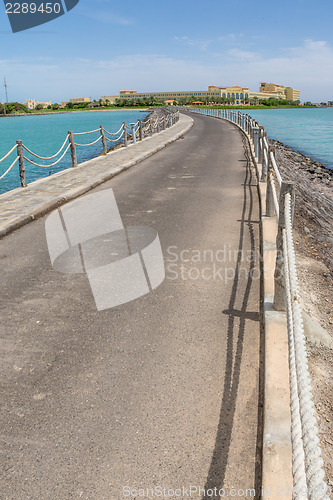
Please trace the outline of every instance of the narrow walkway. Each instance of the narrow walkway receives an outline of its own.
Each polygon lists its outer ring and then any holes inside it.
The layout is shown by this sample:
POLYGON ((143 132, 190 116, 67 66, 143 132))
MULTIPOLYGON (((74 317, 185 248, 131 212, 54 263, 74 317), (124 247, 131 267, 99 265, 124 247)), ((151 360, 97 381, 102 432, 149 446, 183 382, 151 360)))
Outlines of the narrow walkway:
MULTIPOLYGON (((121 306, 97 312, 86 275, 61 274, 51 269, 45 237, 45 217, 34 221, 0 240, 0 260, 2 264, 1 303, 0 373, 2 400, 0 412, 1 440, 1 460, 0 497, 4 499, 52 499, 120 500, 130 490, 154 488, 179 489, 198 488, 191 496, 203 500, 218 498, 203 489, 225 488, 227 497, 230 488, 246 490, 257 487, 260 477, 260 347, 259 210, 256 183, 241 134, 230 123, 195 115, 193 127, 184 137, 138 165, 98 187, 95 191, 112 187, 125 226, 149 226, 158 230, 165 261, 166 279, 159 287, 147 295, 121 306)), ((138 493, 127 498, 141 498, 138 493)), ((167 493, 158 498, 172 498, 167 493)))

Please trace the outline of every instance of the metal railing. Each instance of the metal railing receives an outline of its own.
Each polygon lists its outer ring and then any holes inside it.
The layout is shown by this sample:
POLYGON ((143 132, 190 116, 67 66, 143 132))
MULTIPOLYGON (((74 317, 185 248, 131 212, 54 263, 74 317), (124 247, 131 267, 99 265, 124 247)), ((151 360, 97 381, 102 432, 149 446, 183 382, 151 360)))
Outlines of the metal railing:
POLYGON ((77 154, 77 148, 89 147, 93 146, 101 141, 104 155, 106 155, 114 146, 119 145, 126 147, 130 144, 134 144, 154 134, 173 126, 179 119, 179 111, 172 111, 166 110, 162 117, 156 118, 153 114, 144 120, 139 120, 129 126, 124 122, 117 132, 109 132, 101 125, 98 129, 82 132, 77 132, 69 131, 60 149, 54 154, 50 156, 40 156, 31 150, 18 139, 16 143, 4 157, 0 159, 0 165, 12 155, 16 153, 16 158, 11 162, 9 166, 0 176, 0 181, 7 175, 18 162, 21 187, 27 187, 26 172, 26 162, 40 168, 49 169, 57 165, 64 157, 69 149, 71 156, 71 167, 78 167, 77 154), (79 136, 85 136, 91 134, 100 134, 97 138, 87 143, 77 142, 79 136), (30 158, 32 157, 45 161, 54 160, 51 164, 40 164, 30 158), (107 142, 111 143, 113 147, 107 148, 107 142), (26 156, 25 152, 29 154, 31 157, 26 156))
POLYGON ((293 239, 293 220, 295 201, 295 183, 284 181, 279 171, 275 153, 268 142, 264 127, 260 126, 252 117, 239 111, 223 109, 213 109, 190 109, 194 112, 227 120, 237 125, 248 137, 259 177, 259 183, 267 183, 266 194, 266 217, 276 217, 278 221, 278 230, 276 240, 276 259, 274 277, 274 297, 273 306, 276 311, 286 311, 288 327, 290 382, 291 402, 290 406, 291 416, 292 464, 293 474, 293 499, 329 500, 328 486, 325 481, 324 464, 322 458, 315 411, 312 394, 311 379, 308 366, 304 329, 293 239))

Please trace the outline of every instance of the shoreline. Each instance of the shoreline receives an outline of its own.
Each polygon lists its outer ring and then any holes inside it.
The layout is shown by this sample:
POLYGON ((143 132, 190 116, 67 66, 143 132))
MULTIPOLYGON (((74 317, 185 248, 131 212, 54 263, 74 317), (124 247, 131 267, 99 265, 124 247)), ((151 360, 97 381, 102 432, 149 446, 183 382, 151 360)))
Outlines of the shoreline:
POLYGON ((149 111, 149 108, 134 107, 130 108, 124 107, 125 108, 95 109, 72 110, 60 111, 39 112, 25 113, 18 113, 12 114, 0 115, 0 118, 12 118, 28 116, 44 116, 56 114, 80 113, 88 112, 95 112, 118 111, 124 111, 128 110, 131 111, 136 110, 139 112, 145 112, 149 111))
POLYGON ((291 146, 276 139, 269 138, 269 142, 273 145, 274 148, 279 148, 284 149, 289 156, 291 154, 295 156, 295 161, 299 162, 301 168, 309 173, 315 177, 324 178, 328 179, 333 177, 333 166, 332 168, 316 159, 316 157, 309 154, 308 155, 301 151, 291 146))

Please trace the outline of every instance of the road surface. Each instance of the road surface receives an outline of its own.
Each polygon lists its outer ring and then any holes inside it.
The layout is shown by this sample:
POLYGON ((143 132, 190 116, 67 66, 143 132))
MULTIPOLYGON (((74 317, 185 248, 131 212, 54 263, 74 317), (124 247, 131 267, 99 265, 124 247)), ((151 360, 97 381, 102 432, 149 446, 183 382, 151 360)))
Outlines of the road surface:
POLYGON ((227 496, 230 488, 247 490, 258 486, 260 479, 261 409, 261 354, 259 251, 259 210, 255 174, 249 164, 246 147, 238 130, 227 122, 196 115, 193 128, 184 137, 155 155, 96 189, 113 188, 124 226, 149 226, 158 230, 165 262, 166 278, 160 286, 147 295, 115 308, 97 311, 87 277, 82 274, 62 274, 51 269, 45 234, 45 218, 32 222, 0 241, 1 283, 1 461, 0 498, 17 500, 82 498, 92 500, 140 498, 140 487, 148 498, 161 491, 159 498, 172 498, 171 493, 184 487, 181 498, 187 498, 190 486, 192 498, 213 498, 207 490, 224 488, 227 496))

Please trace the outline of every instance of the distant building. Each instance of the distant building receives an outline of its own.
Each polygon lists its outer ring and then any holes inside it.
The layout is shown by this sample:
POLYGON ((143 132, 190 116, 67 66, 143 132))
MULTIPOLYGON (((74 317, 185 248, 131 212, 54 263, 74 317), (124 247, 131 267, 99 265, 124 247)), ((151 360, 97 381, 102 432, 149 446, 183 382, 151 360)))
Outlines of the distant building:
POLYGON ((276 93, 280 98, 295 101, 300 101, 300 90, 294 89, 292 87, 288 87, 271 83, 262 82, 259 91, 261 93, 271 92, 276 93))
POLYGON ((74 98, 70 99, 70 102, 74 104, 83 103, 89 103, 90 101, 90 99, 86 97, 84 98, 74 98))
POLYGON ((260 87, 259 92, 250 91, 248 87, 234 86, 225 87, 210 85, 207 91, 200 91, 196 90, 192 91, 155 92, 141 93, 134 90, 121 90, 118 96, 101 97, 103 103, 108 99, 112 104, 117 99, 141 99, 154 97, 163 101, 178 101, 182 98, 194 97, 199 101, 205 98, 211 98, 212 102, 216 99, 229 99, 237 105, 247 104, 252 99, 267 99, 273 97, 279 99, 286 99, 296 101, 300 101, 300 91, 292 88, 274 84, 270 84, 263 82, 260 87))
POLYGON ((48 108, 46 107, 51 106, 51 101, 47 102, 36 102, 36 101, 32 99, 28 99, 26 102, 26 107, 31 110, 36 109, 36 108, 38 105, 42 105, 43 108, 48 108))
POLYGON ((121 91, 120 92, 120 97, 123 97, 121 96, 131 94, 135 94, 138 93, 134 90, 123 90, 121 91))
POLYGON ((119 99, 119 96, 102 96, 101 99, 103 104, 107 103, 108 100, 109 104, 114 104, 116 99, 119 99))

